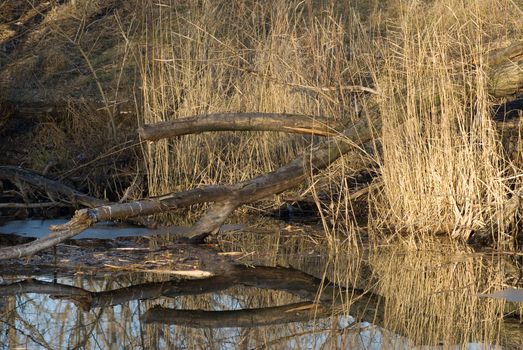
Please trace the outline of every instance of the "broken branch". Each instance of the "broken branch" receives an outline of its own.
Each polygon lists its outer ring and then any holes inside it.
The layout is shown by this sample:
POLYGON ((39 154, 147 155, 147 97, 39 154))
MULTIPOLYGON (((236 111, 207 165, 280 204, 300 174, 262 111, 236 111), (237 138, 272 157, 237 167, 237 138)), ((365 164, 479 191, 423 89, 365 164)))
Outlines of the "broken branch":
POLYGON ((319 117, 291 114, 263 113, 218 113, 184 118, 152 124, 147 124, 142 127, 138 131, 142 139, 146 140, 155 141, 165 138, 175 137, 190 134, 195 134, 212 131, 272 131, 305 134, 312 134, 320 136, 334 136, 342 127, 342 123, 323 117, 319 117))
POLYGON ((32 255, 42 250, 56 245, 79 234, 89 227, 94 223, 85 210, 81 210, 76 212, 73 218, 68 222, 58 227, 50 227, 56 231, 44 237, 28 243, 8 247, 0 248, 0 260, 18 258, 32 255))
POLYGON ((14 183, 18 180, 27 183, 36 188, 47 193, 51 198, 53 195, 60 196, 65 196, 68 201, 74 204, 80 204, 89 207, 96 207, 109 203, 106 201, 89 196, 63 184, 57 181, 49 179, 43 176, 31 171, 17 167, 11 166, 0 166, 0 179, 5 179, 14 183))

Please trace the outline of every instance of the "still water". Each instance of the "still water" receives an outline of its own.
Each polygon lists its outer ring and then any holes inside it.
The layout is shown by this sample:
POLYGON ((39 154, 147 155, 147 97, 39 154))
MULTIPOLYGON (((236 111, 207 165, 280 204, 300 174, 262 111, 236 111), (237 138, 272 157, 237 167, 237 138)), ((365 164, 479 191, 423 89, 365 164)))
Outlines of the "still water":
MULTIPOLYGON (((440 241, 423 244, 401 241, 384 245, 375 243, 353 244, 325 237, 313 227, 291 228, 270 224, 255 229, 237 226, 222 234, 216 244, 202 248, 172 245, 167 238, 127 227, 115 227, 87 233, 85 238, 108 238, 145 235, 149 237, 96 248, 76 247, 73 241, 51 253, 52 259, 35 258, 2 265, 0 289, 0 348, 7 349, 380 349, 523 349, 522 304, 501 298, 484 297, 511 286, 515 290, 521 287, 521 255, 478 252, 468 247, 440 241), (210 275, 198 275, 201 270, 210 275)), ((27 222, 28 226, 4 227, 2 233, 25 232, 29 235, 39 235, 27 228, 35 222, 27 222)))

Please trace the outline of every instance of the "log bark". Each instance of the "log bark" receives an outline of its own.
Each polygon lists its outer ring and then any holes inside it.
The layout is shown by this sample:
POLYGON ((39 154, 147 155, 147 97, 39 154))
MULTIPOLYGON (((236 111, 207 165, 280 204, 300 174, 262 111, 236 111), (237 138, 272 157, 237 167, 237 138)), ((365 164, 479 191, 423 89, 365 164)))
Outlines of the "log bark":
POLYGON ((523 41, 519 41, 505 48, 490 53, 487 59, 489 67, 487 72, 489 80, 488 87, 489 93, 496 97, 504 97, 512 95, 523 90, 523 41))
POLYGON ((274 171, 237 184, 209 186, 153 198, 125 203, 108 205, 85 210, 85 215, 95 222, 111 220, 120 220, 138 216, 149 215, 201 203, 213 202, 217 203, 194 228, 182 237, 194 242, 198 242, 217 230, 230 213, 240 205, 253 202, 298 186, 306 181, 309 174, 315 173, 325 168, 358 145, 363 144, 371 139, 374 132, 381 127, 381 120, 375 116, 371 119, 363 118, 359 119, 341 133, 339 138, 328 140, 318 147, 274 171))
POLYGON ((185 236, 189 241, 194 243, 201 242, 210 234, 217 234, 220 228, 230 214, 231 215, 242 203, 237 200, 227 200, 216 203, 215 202, 198 221, 195 225, 192 226, 185 236))
POLYGON ((488 56, 488 62, 491 67, 502 65, 508 61, 514 62, 523 59, 523 40, 514 43, 504 48, 498 49, 491 52, 488 56))
POLYGON ((145 140, 154 141, 167 138, 213 131, 272 131, 303 134, 311 134, 321 136, 333 136, 342 129, 342 124, 327 118, 292 114, 260 113, 218 113, 184 118, 152 124, 147 124, 138 130, 140 137, 145 140))

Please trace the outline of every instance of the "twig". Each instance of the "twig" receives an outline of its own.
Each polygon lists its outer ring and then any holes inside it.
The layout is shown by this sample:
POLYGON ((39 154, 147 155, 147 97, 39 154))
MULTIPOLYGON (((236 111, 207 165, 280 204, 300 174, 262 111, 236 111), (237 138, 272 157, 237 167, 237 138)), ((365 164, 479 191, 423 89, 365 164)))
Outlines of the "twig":
POLYGON ((61 207, 66 206, 66 204, 57 202, 45 202, 43 203, 0 203, 0 208, 28 208, 26 209, 33 208, 38 208, 55 207, 59 206, 61 207))

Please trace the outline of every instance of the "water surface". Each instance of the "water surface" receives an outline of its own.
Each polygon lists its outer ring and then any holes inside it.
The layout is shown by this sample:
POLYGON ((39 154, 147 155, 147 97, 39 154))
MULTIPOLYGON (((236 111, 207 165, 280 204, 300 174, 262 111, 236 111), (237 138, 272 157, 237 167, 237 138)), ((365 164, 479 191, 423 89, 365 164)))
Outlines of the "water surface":
MULTIPOLYGON (((385 245, 369 244, 365 245, 337 244, 334 251, 328 249, 328 241, 313 227, 294 227, 273 225, 249 230, 224 232, 217 243, 200 251, 196 248, 171 246, 160 237, 148 240, 145 246, 130 248, 108 247, 91 253, 101 258, 100 269, 83 269, 81 264, 66 272, 58 266, 50 273, 4 271, 0 288, 0 343, 4 348, 53 349, 294 349, 450 349, 522 348, 523 327, 516 323, 520 307, 503 299, 481 298, 480 294, 495 293, 507 285, 518 287, 518 259, 506 254, 500 255, 476 252, 465 246, 441 242, 414 246, 400 242, 385 245), (173 273, 182 268, 189 271, 206 270, 214 275, 208 279, 185 279, 173 273), (140 258, 123 261, 133 255, 140 258)), ((142 234, 144 229, 128 228, 104 228, 88 232, 88 237, 110 237, 142 234)), ((31 225, 35 230, 50 223, 9 226, 8 233, 20 226, 28 233, 31 225)), ((59 254, 58 259, 74 259, 60 255, 78 251, 85 256, 87 250, 72 248, 59 254)))

